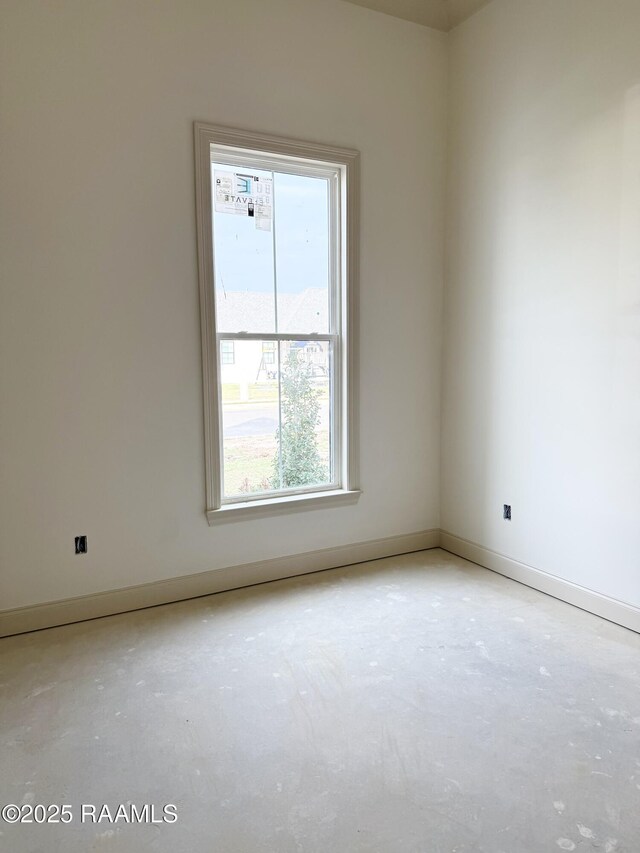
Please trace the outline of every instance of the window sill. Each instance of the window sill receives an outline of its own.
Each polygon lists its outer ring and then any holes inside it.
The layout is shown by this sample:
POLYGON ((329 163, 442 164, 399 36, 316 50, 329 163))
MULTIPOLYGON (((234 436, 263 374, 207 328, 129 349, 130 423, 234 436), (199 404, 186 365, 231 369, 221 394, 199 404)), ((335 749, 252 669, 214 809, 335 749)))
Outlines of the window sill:
POLYGON ((299 495, 291 495, 283 497, 230 504, 226 504, 215 510, 207 510, 206 514, 209 525, 213 525, 223 521, 233 521, 319 508, 330 508, 336 506, 356 503, 361 495, 360 490, 337 490, 299 495))

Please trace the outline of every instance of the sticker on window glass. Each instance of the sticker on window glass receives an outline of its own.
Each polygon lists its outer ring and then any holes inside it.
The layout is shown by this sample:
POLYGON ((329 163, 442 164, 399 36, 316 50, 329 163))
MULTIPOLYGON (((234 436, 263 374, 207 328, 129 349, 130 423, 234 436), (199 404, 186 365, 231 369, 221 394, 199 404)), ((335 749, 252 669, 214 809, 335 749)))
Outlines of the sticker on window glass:
POLYGON ((271 231, 271 226, 273 215, 272 199, 273 195, 273 177, 260 177, 249 174, 218 170, 214 170, 214 181, 215 193, 214 206, 215 212, 247 216, 253 218, 258 230, 271 231))

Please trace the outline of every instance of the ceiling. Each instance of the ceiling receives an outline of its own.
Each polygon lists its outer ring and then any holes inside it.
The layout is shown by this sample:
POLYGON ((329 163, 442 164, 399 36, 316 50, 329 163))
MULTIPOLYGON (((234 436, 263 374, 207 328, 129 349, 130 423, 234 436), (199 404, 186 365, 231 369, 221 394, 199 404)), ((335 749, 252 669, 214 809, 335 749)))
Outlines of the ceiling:
POLYGON ((489 0, 345 0, 348 2, 443 31, 448 31, 463 21, 489 2, 489 0))

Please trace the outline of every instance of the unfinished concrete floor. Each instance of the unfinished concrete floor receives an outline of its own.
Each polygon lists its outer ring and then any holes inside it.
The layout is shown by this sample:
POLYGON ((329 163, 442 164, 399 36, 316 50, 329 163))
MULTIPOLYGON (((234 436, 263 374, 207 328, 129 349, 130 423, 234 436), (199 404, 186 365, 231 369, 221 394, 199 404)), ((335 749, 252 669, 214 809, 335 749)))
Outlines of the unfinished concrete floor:
POLYGON ((438 550, 423 552, 0 641, 1 803, 72 805, 73 821, 67 825, 0 825, 0 849, 9 853, 85 853, 91 851, 186 853, 350 853, 355 850, 388 853, 540 853, 563 850, 637 853, 640 849, 640 636, 438 550), (158 820, 164 804, 176 804, 178 821, 170 824, 80 823, 80 804, 110 806, 155 804, 158 820))

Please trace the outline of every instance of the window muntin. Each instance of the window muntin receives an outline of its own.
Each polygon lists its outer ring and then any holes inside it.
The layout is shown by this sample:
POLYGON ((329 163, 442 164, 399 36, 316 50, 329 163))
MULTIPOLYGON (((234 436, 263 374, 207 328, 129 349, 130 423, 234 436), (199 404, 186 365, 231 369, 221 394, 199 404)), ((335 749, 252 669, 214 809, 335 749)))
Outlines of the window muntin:
MULTIPOLYGON (((209 523, 251 513, 310 508, 327 504, 354 502, 358 498, 356 441, 357 431, 355 310, 358 263, 358 153, 352 150, 305 143, 225 128, 197 122, 195 126, 196 148, 196 189, 203 359, 207 516, 209 523), (266 183, 286 187, 286 178, 311 178, 313 188, 326 188, 326 260, 317 262, 323 232, 309 227, 308 208, 295 206, 295 193, 290 193, 291 220, 304 226, 307 239, 311 231, 309 254, 317 253, 306 269, 315 268, 315 285, 323 267, 327 278, 326 299, 302 332, 291 323, 288 329, 283 309, 278 316, 279 297, 277 283, 280 276, 286 281, 286 260, 278 262, 278 207, 276 198, 271 255, 264 241, 257 255, 265 277, 267 257, 272 260, 274 283, 273 299, 264 285, 258 322, 248 314, 254 331, 241 329, 217 308, 220 297, 230 300, 225 290, 230 278, 214 281, 214 270, 220 259, 213 247, 222 230, 214 231, 215 207, 215 168, 243 176, 257 179, 264 195, 266 183), (294 347, 285 341, 295 342, 312 387, 325 383, 320 392, 326 410, 313 432, 325 456, 328 483, 317 482, 325 477, 312 477, 313 482, 292 486, 286 475, 266 490, 236 493, 230 476, 224 489, 224 433, 235 432, 226 413, 248 401, 262 407, 275 378, 278 382, 278 414, 287 398, 281 387, 281 362, 294 347), (232 381, 232 372, 241 368, 238 346, 244 341, 260 342, 259 365, 266 380, 252 376, 253 382, 232 381), (222 364, 221 341, 234 341, 234 365, 222 364), (319 436, 319 426, 330 425, 326 436, 319 436), (325 367, 313 362, 325 353, 325 367), (272 182, 265 181, 263 173, 274 176, 272 182), (275 331, 260 332, 264 326, 275 331)), ((242 217, 268 234, 269 199, 253 199, 253 216, 244 208, 242 217)), ((305 270, 305 250, 296 253, 298 271, 305 270)), ((235 255, 246 258, 246 244, 251 238, 239 232, 236 242, 245 241, 245 251, 235 255)), ((233 255, 227 254, 227 272, 233 255)), ((308 277, 302 276, 301 292, 308 277)))

